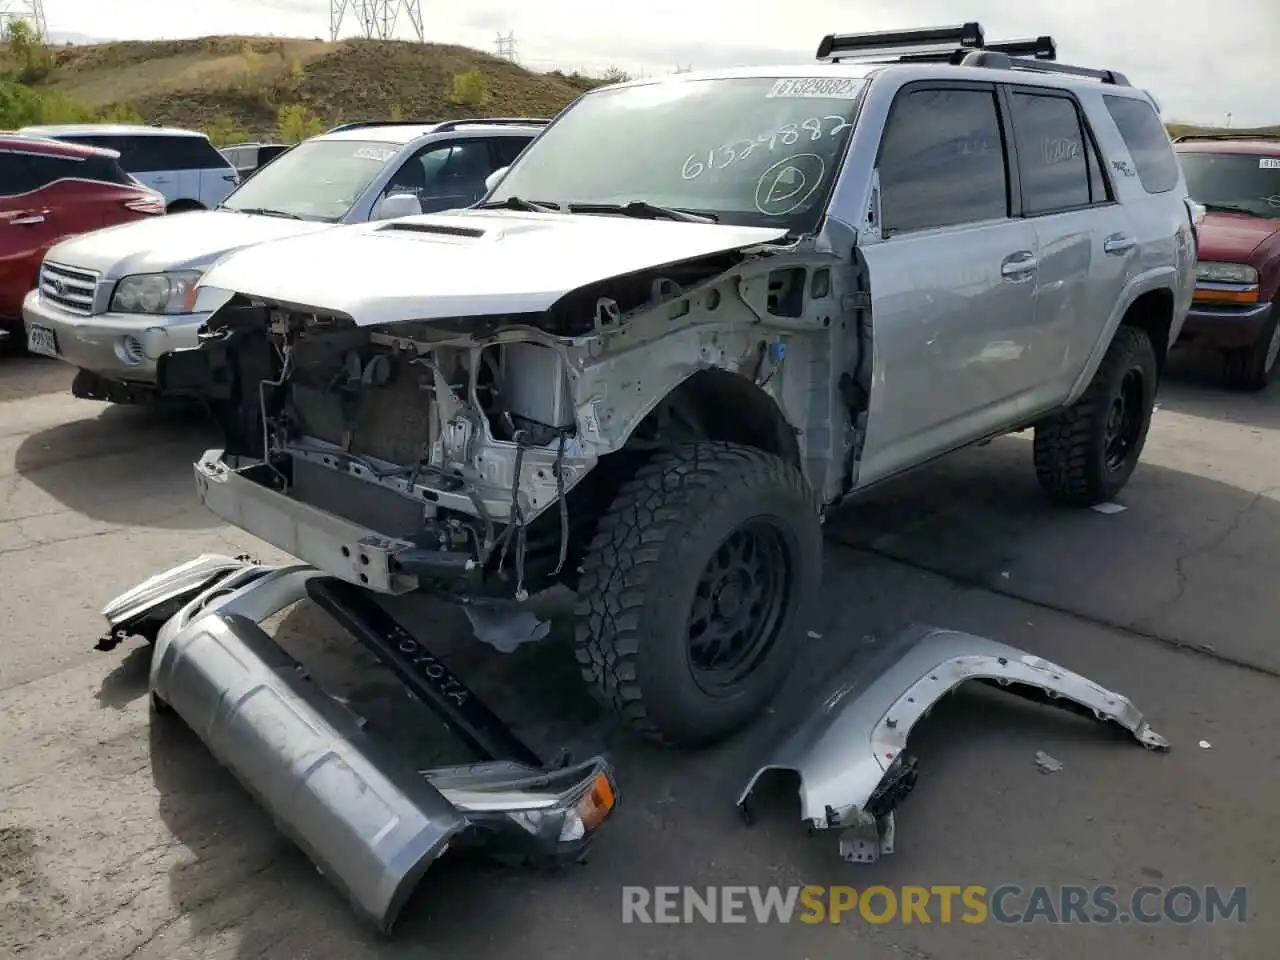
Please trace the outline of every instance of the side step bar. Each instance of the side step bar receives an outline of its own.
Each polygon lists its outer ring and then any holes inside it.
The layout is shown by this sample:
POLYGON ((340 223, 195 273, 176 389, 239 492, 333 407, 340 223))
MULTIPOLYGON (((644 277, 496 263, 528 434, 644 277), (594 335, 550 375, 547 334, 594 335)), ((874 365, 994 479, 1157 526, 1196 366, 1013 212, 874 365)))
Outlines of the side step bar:
POLYGON ((150 578, 106 607, 113 638, 136 632, 155 642, 151 671, 151 694, 158 708, 176 712, 346 897, 356 911, 388 934, 419 878, 449 847, 476 846, 505 859, 555 864, 582 858, 595 832, 619 800, 610 763, 601 756, 573 766, 548 768, 469 691, 358 588, 330 579, 308 565, 260 566, 248 558, 206 556, 150 578), (468 766, 420 770, 396 746, 311 680, 305 667, 268 637, 259 623, 310 594, 365 644, 486 761, 468 766), (440 695, 425 693, 433 680, 440 695))

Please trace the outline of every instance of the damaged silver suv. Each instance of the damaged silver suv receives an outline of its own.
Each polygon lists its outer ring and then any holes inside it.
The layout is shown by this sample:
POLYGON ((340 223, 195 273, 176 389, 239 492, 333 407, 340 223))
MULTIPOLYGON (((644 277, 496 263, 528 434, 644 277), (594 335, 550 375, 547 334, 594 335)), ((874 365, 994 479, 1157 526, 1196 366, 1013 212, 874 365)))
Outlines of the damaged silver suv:
POLYGON ((987 45, 976 23, 956 29, 825 38, 817 64, 688 74, 599 88, 581 97, 542 132, 475 207, 270 242, 227 256, 201 282, 235 293, 207 322, 197 346, 161 358, 162 390, 223 398, 240 412, 223 450, 208 451, 194 469, 201 499, 216 514, 333 576, 382 595, 431 590, 475 605, 512 603, 557 584, 576 590, 576 654, 589 687, 636 730, 668 745, 698 745, 727 735, 763 709, 804 647, 804 618, 819 585, 823 511, 864 489, 957 448, 1031 427, 1037 477, 1050 496, 1069 505, 1108 501, 1129 479, 1143 447, 1166 351, 1177 338, 1195 285, 1195 214, 1153 100, 1116 73, 1056 63, 1051 41, 987 45))

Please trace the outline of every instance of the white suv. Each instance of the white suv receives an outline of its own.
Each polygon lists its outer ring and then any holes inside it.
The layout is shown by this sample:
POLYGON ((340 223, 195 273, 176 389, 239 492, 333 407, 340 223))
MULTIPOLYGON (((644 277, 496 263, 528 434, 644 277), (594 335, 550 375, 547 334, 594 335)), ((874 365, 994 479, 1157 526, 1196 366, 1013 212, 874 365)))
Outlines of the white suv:
POLYGON ((89 124, 85 125, 58 125, 26 127, 19 131, 23 135, 36 136, 107 148, 118 151, 122 168, 140 182, 164 194, 169 213, 213 208, 223 201, 239 182, 239 175, 229 161, 213 147, 205 134, 181 129, 122 124, 89 124))

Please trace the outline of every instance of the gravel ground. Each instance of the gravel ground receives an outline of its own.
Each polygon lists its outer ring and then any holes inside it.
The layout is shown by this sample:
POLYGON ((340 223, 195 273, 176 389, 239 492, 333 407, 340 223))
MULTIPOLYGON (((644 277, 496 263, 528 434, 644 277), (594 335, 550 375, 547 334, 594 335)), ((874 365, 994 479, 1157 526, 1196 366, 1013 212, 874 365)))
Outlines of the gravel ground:
MULTIPOLYGON (((561 956, 791 958, 1038 958, 1272 958, 1280 921, 1264 906, 1279 894, 1280 696, 1280 393, 1247 398, 1223 393, 1205 371, 1181 363, 1164 391, 1145 457, 1115 514, 1055 510, 1037 494, 1026 439, 1008 438, 945 460, 876 494, 831 521, 819 636, 773 711, 728 745, 692 756, 639 745, 599 714, 579 690, 562 631, 506 657, 470 640, 464 619, 451 608, 417 603, 414 628, 534 744, 610 749, 617 762, 625 799, 585 865, 542 876, 459 859, 433 866, 390 941, 370 936, 318 874, 180 722, 154 722, 147 708, 145 647, 94 653, 102 603, 149 574, 203 551, 273 553, 204 511, 194 497, 189 462, 215 440, 201 425, 72 399, 62 364, 0 357, 0 903, 0 957, 166 960, 561 956), (841 864, 833 836, 805 837, 793 802, 779 795, 750 830, 737 820, 732 801, 760 753, 830 675, 912 621, 960 628, 1025 647, 1130 695, 1174 746, 1169 754, 1149 753, 1098 726, 983 690, 947 701, 917 730, 921 783, 898 813, 898 852, 871 867, 841 864), (885 884, 1248 886, 1248 922, 1085 925, 913 923, 622 925, 622 885, 885 884), (1064 764, 1051 776, 1036 771, 1036 750, 1064 764)), ((433 759, 454 754, 432 723, 318 611, 301 604, 277 624, 278 639, 382 727, 399 729, 433 759)))

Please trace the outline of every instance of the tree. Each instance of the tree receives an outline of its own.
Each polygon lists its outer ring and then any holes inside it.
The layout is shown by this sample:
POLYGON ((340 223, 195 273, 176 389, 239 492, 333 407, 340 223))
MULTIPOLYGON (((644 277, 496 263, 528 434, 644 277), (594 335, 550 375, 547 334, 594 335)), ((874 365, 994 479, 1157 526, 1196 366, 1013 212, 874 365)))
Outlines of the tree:
POLYGON ((7 25, 4 38, 9 54, 20 64, 19 80, 23 83, 30 84, 45 78, 53 68, 53 57, 41 38, 28 22, 20 20, 12 20, 7 25))
POLYGON ((603 78, 606 83, 620 83, 630 81, 632 76, 614 65, 604 72, 603 78))
POLYGON ((454 76, 453 81, 453 89, 450 99, 454 103, 470 107, 481 107, 488 103, 490 99, 488 79, 484 73, 478 70, 470 70, 454 76))
POLYGON ((324 125, 320 118, 315 116, 302 104, 282 105, 277 112, 277 123, 278 133, 283 143, 294 144, 324 132, 324 125))

